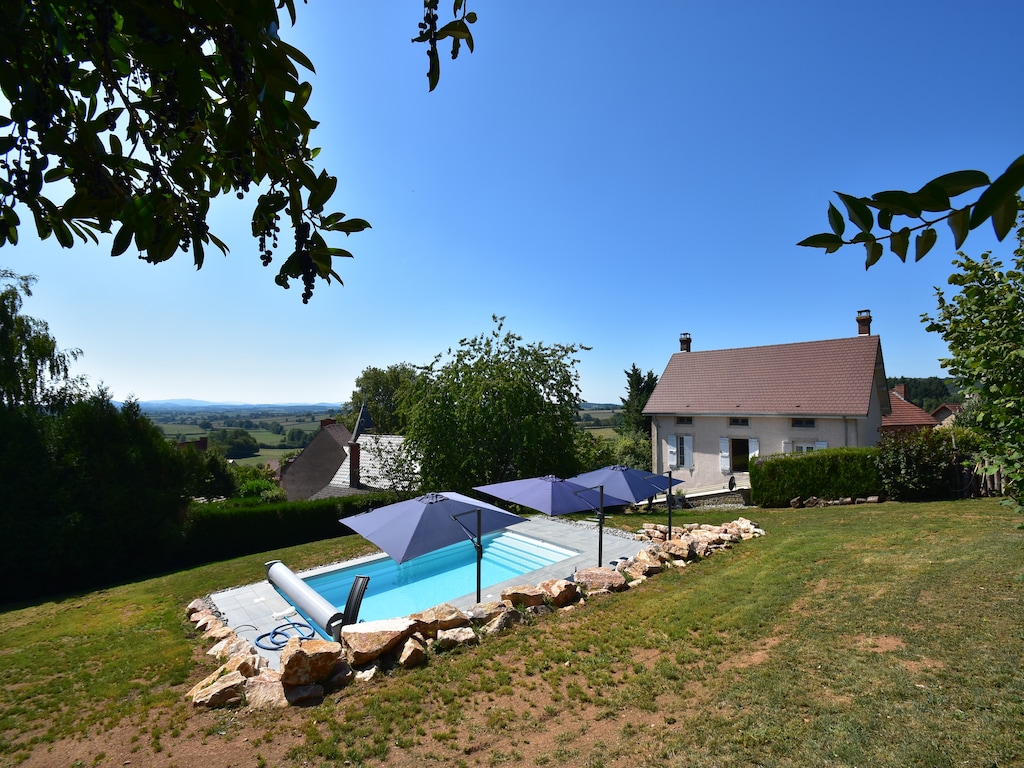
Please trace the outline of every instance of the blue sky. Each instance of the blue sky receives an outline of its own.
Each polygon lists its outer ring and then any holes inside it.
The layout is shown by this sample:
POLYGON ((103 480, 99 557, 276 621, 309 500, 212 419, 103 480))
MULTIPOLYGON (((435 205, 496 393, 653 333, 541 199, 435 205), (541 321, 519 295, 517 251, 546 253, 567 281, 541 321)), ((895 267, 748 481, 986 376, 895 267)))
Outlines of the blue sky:
MULTIPOLYGON (((318 162, 340 178, 331 208, 368 219, 374 228, 339 242, 357 257, 335 265, 346 285, 319 285, 310 305, 301 305, 301 285, 282 291, 263 267, 248 229, 250 203, 227 199, 215 206, 212 227, 233 248, 226 259, 210 249, 199 273, 185 253, 157 267, 98 248, 38 243, 25 230, 21 244, 0 251, 0 266, 40 277, 24 311, 48 322, 60 345, 84 351, 75 371, 109 387, 116 399, 190 398, 247 402, 343 402, 363 368, 402 362, 421 364, 466 337, 491 330, 493 313, 527 341, 589 345, 578 366, 584 400, 618 403, 630 365, 661 374, 683 331, 692 334, 694 351, 852 336, 858 309, 871 309, 889 375, 938 376, 945 345, 919 321, 936 307, 934 287, 945 286, 954 252, 944 224, 937 247, 922 262, 902 264, 891 254, 865 272, 863 248, 848 247, 832 255, 794 245, 803 237, 827 229, 826 210, 834 190, 865 195, 884 189, 912 189, 945 172, 976 167, 995 177, 1023 152, 1019 33, 1024 17, 1020 0, 837 3, 814 2, 474 2, 476 53, 443 60, 440 87, 427 93, 425 48, 413 44, 420 3, 313 2, 281 33, 317 64, 310 113, 321 122, 313 143, 323 148, 318 162)), ((965 252, 1011 254, 986 228, 970 235, 965 252)))

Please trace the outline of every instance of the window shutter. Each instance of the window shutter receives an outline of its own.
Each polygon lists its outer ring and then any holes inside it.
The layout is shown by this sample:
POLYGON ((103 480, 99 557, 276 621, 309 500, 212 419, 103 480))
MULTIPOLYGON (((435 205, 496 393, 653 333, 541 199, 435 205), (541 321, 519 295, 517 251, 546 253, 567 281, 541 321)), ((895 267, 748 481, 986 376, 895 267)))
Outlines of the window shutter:
POLYGON ((787 441, 783 441, 783 453, 793 453, 793 442, 789 440, 785 440, 787 441))
POLYGON ((756 438, 748 438, 748 457, 752 457, 759 454, 759 440, 756 438))
POLYGON ((677 437, 676 435, 667 435, 668 457, 668 463, 669 467, 674 467, 678 466, 678 460, 677 437))
POLYGON ((720 437, 720 468, 723 473, 729 473, 731 468, 729 438, 725 437, 720 437))
POLYGON ((827 441, 816 441, 814 445, 814 450, 822 450, 828 447, 827 441))
POLYGON ((683 435, 683 459, 682 466, 691 470, 694 466, 693 455, 693 435, 683 435))

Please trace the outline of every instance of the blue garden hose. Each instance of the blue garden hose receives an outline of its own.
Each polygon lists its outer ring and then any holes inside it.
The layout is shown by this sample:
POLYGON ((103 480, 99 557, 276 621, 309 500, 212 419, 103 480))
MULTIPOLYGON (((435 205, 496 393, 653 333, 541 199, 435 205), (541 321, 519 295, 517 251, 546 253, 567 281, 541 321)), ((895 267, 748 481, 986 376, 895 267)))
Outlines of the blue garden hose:
POLYGON ((302 639, 311 639, 315 638, 315 632, 311 626, 304 622, 289 621, 281 624, 271 631, 257 637, 254 644, 263 650, 278 651, 282 650, 292 636, 302 639), (294 630, 294 634, 290 634, 290 630, 294 630))

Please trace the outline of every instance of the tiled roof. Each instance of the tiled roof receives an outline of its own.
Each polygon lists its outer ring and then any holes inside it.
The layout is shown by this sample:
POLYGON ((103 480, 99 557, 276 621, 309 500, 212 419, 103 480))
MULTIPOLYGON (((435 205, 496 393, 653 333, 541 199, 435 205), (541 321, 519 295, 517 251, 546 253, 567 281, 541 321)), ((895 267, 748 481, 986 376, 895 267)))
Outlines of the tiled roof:
POLYGON ((647 414, 766 414, 820 416, 863 416, 868 414, 873 392, 879 387, 884 413, 887 409, 881 348, 879 336, 864 335, 849 338, 720 350, 674 353, 643 411, 647 414))
POLYGON ((881 429, 889 429, 911 427, 932 427, 939 424, 938 419, 916 405, 907 401, 894 391, 890 391, 891 414, 883 417, 881 429))

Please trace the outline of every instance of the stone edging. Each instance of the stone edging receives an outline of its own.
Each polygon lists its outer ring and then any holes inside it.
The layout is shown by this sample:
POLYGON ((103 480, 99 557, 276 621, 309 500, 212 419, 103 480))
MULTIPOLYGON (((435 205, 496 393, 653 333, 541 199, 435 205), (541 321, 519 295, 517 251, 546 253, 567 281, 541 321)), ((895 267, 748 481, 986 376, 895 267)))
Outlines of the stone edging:
POLYGON ((596 567, 576 571, 572 581, 561 579, 503 589, 500 601, 477 604, 465 612, 445 603, 407 617, 359 623, 342 628, 341 642, 291 637, 281 653, 281 672, 270 669, 267 660, 223 622, 208 599, 195 599, 186 608, 187 617, 207 640, 215 643, 206 653, 224 661, 219 668, 192 687, 186 696, 198 707, 217 707, 246 704, 251 710, 320 702, 327 692, 339 690, 356 680, 367 681, 383 670, 399 667, 410 668, 427 664, 430 652, 443 652, 462 645, 478 644, 482 639, 523 621, 525 617, 584 606, 588 596, 626 590, 669 567, 682 567, 741 541, 765 535, 761 528, 743 517, 720 526, 691 524, 669 527, 647 523, 635 538, 652 542, 633 557, 617 562, 615 568, 596 567))

